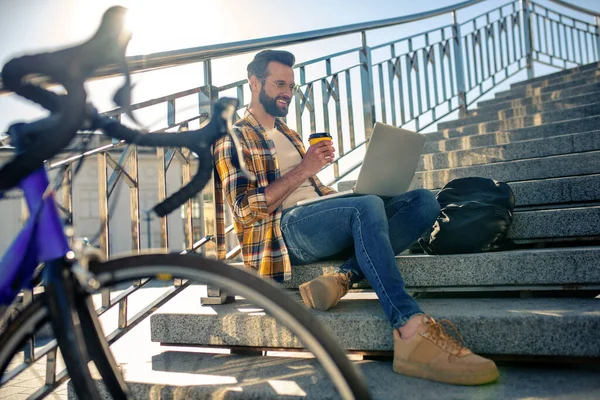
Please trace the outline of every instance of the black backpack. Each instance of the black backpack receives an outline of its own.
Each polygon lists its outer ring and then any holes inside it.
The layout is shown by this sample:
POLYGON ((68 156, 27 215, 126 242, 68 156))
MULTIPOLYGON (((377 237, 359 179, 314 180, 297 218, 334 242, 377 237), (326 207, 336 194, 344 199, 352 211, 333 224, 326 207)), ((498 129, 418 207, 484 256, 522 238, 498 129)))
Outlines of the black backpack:
POLYGON ((423 250, 428 254, 456 254, 500 250, 508 243, 506 236, 512 220, 515 201, 514 193, 506 183, 478 177, 453 179, 438 193, 437 199, 441 207, 440 215, 431 230, 418 241, 423 250))

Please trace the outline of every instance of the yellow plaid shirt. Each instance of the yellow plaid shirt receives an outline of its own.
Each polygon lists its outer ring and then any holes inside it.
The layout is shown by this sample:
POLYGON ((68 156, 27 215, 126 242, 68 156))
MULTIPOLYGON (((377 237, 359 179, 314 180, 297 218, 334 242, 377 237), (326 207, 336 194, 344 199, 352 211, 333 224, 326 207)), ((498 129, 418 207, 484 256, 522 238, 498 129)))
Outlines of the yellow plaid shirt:
MULTIPOLYGON (((245 266, 257 270, 262 277, 268 277, 278 281, 291 279, 291 264, 280 226, 282 209, 281 205, 272 213, 268 214, 265 193, 265 187, 281 177, 274 142, 264 135, 265 129, 259 124, 251 113, 247 112, 244 118, 237 122, 234 129, 241 143, 244 160, 252 178, 248 179, 241 172, 232 139, 227 135, 215 143, 214 151, 216 170, 216 211, 218 254, 219 259, 225 258, 226 250, 224 234, 224 197, 233 213, 235 230, 240 243, 245 266)), ((276 119, 275 127, 291 141, 303 158, 306 152, 299 135, 288 127, 281 119, 276 119)), ((315 175, 310 181, 320 195, 335 193, 333 188, 323 185, 315 175)))

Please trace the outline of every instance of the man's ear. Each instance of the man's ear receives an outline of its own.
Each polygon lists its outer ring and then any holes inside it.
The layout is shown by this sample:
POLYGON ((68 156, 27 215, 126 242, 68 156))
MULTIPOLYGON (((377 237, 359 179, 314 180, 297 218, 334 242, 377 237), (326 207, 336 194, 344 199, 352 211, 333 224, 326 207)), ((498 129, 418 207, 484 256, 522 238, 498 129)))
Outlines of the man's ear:
POLYGON ((260 80, 254 75, 252 75, 249 79, 249 84, 252 92, 258 92, 260 80))

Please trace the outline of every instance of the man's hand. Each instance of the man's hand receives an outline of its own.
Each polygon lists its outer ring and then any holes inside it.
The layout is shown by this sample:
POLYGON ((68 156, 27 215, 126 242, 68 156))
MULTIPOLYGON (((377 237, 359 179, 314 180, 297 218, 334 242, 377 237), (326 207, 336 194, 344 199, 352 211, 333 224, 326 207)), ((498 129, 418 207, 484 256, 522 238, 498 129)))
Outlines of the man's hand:
POLYGON ((333 142, 328 140, 324 140, 310 146, 299 166, 306 174, 309 178, 315 175, 325 166, 334 161, 335 154, 335 150, 333 146, 333 142))

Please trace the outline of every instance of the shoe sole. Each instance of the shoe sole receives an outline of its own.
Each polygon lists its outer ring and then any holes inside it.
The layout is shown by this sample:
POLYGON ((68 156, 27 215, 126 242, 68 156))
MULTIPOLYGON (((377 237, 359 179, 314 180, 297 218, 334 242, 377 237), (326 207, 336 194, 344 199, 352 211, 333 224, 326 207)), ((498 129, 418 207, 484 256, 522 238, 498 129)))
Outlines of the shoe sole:
POLYGON ((408 363, 403 361, 395 361, 393 365, 393 371, 399 374, 450 384, 473 386, 487 384, 496 381, 500 376, 497 368, 479 372, 467 373, 463 372, 453 373, 445 371, 434 370, 425 366, 412 363, 408 363))
POLYGON ((315 297, 314 295, 315 291, 324 290, 326 289, 321 287, 318 283, 312 282, 306 282, 299 286, 299 290, 303 301, 306 306, 320 311, 325 311, 328 309, 321 304, 315 302, 315 297), (320 287, 314 287, 318 285, 320 287))

